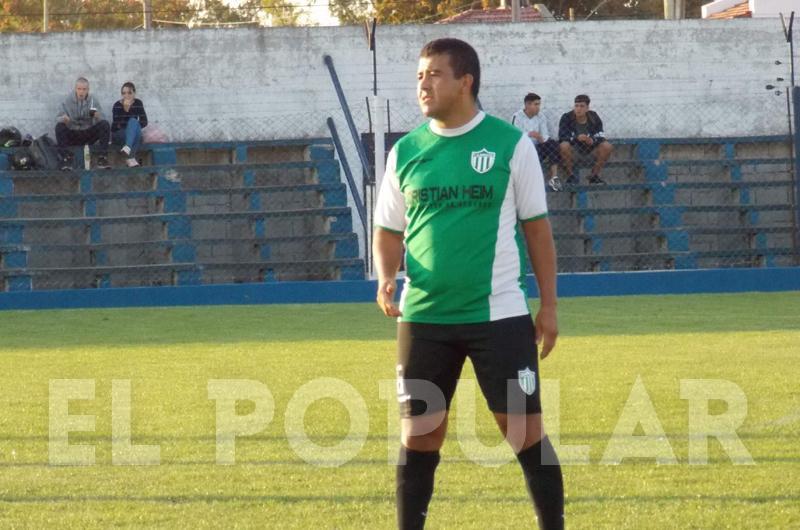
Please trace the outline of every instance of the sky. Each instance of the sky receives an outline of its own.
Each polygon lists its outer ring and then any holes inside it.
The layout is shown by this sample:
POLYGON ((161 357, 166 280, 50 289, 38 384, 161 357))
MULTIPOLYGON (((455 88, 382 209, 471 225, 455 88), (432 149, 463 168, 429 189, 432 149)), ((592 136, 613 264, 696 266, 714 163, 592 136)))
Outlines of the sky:
POLYGON ((328 0, 289 0, 293 3, 302 6, 309 13, 311 21, 322 26, 338 25, 338 20, 330 15, 328 7, 328 0), (309 4, 314 4, 309 7, 308 8, 309 4))

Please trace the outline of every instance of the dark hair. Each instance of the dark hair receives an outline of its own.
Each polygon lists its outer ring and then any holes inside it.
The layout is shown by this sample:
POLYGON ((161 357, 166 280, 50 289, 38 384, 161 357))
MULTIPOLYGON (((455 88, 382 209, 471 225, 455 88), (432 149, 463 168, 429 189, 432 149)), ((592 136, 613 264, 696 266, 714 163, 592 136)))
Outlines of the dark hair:
POLYGON ((134 94, 136 91, 135 84, 129 81, 127 82, 126 82, 122 85, 121 90, 124 90, 126 87, 131 89, 131 90, 134 94))
POLYGON ((590 99, 588 95, 584 94, 580 94, 575 97, 574 102, 575 103, 586 103, 588 106, 590 102, 590 99))
POLYGON ((541 97, 537 94, 532 92, 527 94, 524 98, 524 103, 532 102, 534 101, 541 100, 541 97))
POLYGON ((428 57, 445 54, 449 56, 449 62, 456 78, 460 79, 466 74, 470 74, 473 78, 473 82, 471 90, 473 97, 477 99, 480 85, 480 66, 478 56, 473 47, 464 41, 453 38, 443 38, 428 42, 422 49, 420 53, 420 57, 428 57))

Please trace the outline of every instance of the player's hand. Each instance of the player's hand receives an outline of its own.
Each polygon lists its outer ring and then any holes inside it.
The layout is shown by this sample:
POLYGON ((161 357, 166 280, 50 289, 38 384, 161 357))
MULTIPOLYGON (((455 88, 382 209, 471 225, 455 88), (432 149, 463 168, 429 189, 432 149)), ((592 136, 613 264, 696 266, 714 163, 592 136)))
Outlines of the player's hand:
POLYGON ((376 302, 384 314, 389 317, 397 317, 403 315, 394 301, 394 297, 396 289, 396 281, 393 279, 389 280, 379 281, 376 302))
POLYGON ((586 144, 586 145, 590 146, 594 144, 594 140, 589 136, 587 134, 585 142, 586 144))
POLYGON ((546 358, 555 346, 558 334, 557 313, 555 307, 541 307, 538 312, 535 319, 535 330, 536 334, 535 339, 537 344, 540 345, 540 359, 546 358))
POLYGON ((529 131, 529 137, 533 138, 540 142, 542 141, 542 135, 539 133, 535 131, 531 131, 530 133, 529 131))
POLYGON ((69 124, 71 120, 70 120, 69 116, 65 115, 63 115, 61 121, 66 125, 68 125, 69 124))

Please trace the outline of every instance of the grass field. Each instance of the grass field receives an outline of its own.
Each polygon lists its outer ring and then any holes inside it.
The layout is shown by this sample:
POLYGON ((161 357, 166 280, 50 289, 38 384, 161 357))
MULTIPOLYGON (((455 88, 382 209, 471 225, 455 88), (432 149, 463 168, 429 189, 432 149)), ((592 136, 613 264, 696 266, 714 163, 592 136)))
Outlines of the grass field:
MULTIPOLYGON (((380 387, 394 388, 394 324, 369 304, 325 305, 17 312, 0 312, 0 528, 70 528, 150 527, 177 528, 392 528, 394 521, 394 469, 389 463, 396 450, 396 403, 380 395, 380 387), (258 433, 237 438, 235 465, 216 464, 215 402, 208 397, 208 381, 217 379, 258 381, 274 398, 274 418, 258 433), (94 465, 49 465, 50 381, 58 379, 94 380, 95 399, 70 401, 69 415, 94 415, 94 431, 70 433, 69 444, 91 444, 95 449, 94 465), (160 446, 160 465, 112 465, 112 380, 131 380, 132 443, 160 446), (352 434, 346 405, 330 397, 307 402, 299 417, 307 437, 303 450, 294 448, 304 439, 296 429, 287 434, 286 419, 297 421, 297 399, 310 396, 304 385, 323 377, 347 382, 326 387, 367 408, 352 434), (348 462, 335 467, 309 463, 308 458, 331 464, 339 457, 348 462), (305 453, 311 443, 318 447, 310 458, 305 453)), ((557 349, 540 367, 549 391, 544 395, 547 427, 558 425, 562 457, 587 446, 589 463, 564 465, 568 528, 800 528, 800 293, 562 299, 560 303, 561 335, 557 349), (740 388, 746 398, 747 416, 735 430, 755 464, 737 466, 718 439, 708 440, 708 464, 689 464, 691 400, 681 399, 681 380, 718 379, 740 388), (656 434, 661 427, 667 439, 648 438, 655 449, 612 466, 604 456, 622 437, 611 437, 620 422, 617 434, 656 434), (672 452, 677 464, 657 463, 655 456, 672 452), (635 386, 641 399, 628 399, 635 386)), ((511 453, 503 447, 478 451, 488 459, 475 462, 476 447, 502 443, 479 395, 471 400, 472 372, 467 368, 437 477, 437 487, 429 514, 429 528, 531 528, 533 515, 517 463, 496 464, 511 453)), ((709 414, 724 415, 738 405, 712 398, 709 414)), ((253 414, 256 404, 245 400, 236 403, 237 415, 253 414)))

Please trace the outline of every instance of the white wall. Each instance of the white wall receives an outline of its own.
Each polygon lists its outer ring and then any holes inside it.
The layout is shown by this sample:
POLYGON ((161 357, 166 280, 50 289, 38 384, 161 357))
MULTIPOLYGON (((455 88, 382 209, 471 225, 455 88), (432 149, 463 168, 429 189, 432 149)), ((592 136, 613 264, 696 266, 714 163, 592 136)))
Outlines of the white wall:
MULTIPOLYGON (((788 50, 779 21, 762 19, 720 21, 643 21, 531 23, 500 25, 429 25, 387 26, 378 28, 379 91, 391 101, 393 130, 406 129, 420 121, 414 97, 417 51, 429 39, 453 35, 470 41, 480 53, 483 69, 481 100, 485 108, 506 118, 520 106, 523 95, 532 89, 544 97, 544 107, 553 119, 569 108, 575 93, 589 93, 593 108, 603 116, 608 134, 615 136, 687 136, 769 134, 786 133, 785 99, 763 89, 777 77, 788 79, 788 50)), ((85 74, 108 112, 122 82, 133 79, 151 117, 178 139, 258 138, 325 134, 324 118, 337 114, 338 103, 321 56, 331 53, 361 128, 366 129, 365 97, 372 91, 372 63, 362 27, 214 29, 0 35, 0 125, 14 124, 33 135, 51 130, 59 102, 71 90, 75 77, 85 74)))

